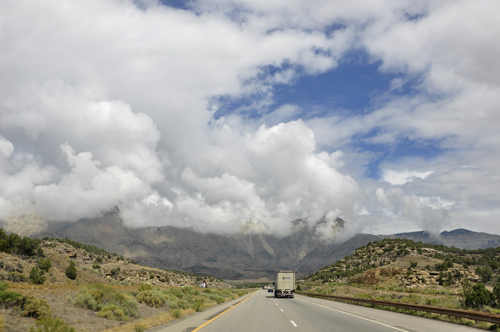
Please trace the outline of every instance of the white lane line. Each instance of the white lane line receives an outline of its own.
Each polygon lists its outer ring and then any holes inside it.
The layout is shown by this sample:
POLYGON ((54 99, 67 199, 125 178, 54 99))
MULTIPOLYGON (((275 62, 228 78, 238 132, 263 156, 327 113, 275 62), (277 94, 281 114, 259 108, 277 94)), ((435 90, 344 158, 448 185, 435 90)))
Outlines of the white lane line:
POLYGON ((278 303, 275 304, 278 305, 278 303))
POLYGON ((295 326, 293 327, 297 327, 297 324, 293 321, 290 322, 295 326))
POLYGON ((283 313, 283 309, 279 309, 282 311, 283 313))
POLYGON ((299 300, 305 302, 321 307, 334 311, 341 313, 358 318, 364 320, 377 324, 399 331, 405 332, 409 332, 409 331, 392 326, 382 323, 366 318, 353 314, 343 311, 335 309, 318 304, 311 302, 303 300, 299 300))

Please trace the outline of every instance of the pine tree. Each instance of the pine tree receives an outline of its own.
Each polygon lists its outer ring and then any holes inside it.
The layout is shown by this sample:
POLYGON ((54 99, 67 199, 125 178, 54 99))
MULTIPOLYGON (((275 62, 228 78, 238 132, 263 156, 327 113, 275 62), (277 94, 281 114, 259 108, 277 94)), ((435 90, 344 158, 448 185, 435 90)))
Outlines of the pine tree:
POLYGON ((68 278, 73 280, 76 279, 77 274, 77 270, 74 262, 72 260, 66 270, 66 275, 68 278))

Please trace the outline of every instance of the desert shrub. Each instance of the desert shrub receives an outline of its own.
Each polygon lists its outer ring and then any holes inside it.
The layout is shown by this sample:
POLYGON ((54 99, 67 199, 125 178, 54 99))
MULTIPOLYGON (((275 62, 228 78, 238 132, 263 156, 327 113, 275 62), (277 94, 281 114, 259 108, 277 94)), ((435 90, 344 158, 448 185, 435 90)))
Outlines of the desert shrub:
POLYGON ((77 270, 74 261, 70 261, 70 263, 66 270, 66 276, 70 279, 75 280, 77 276, 77 270))
POLYGON ((144 332, 146 330, 146 326, 145 325, 137 324, 134 326, 135 332, 144 332))
POLYGON ((29 332, 77 332, 75 328, 69 326, 69 324, 60 319, 56 319, 49 318, 39 321, 37 321, 35 326, 30 327, 29 332))
POLYGON ((465 281, 462 286, 463 286, 463 298, 461 301, 463 307, 468 308, 472 307, 473 308, 479 308, 487 305, 492 307, 494 304, 494 298, 493 293, 486 289, 483 283, 478 283, 473 286, 467 281, 465 281))
POLYGON ((205 308, 204 303, 196 301, 195 301, 192 306, 195 311, 198 312, 202 311, 205 308))
POLYGON ((500 306, 500 280, 498 280, 493 290, 493 296, 496 302, 497 306, 500 306))
POLYGON ((175 318, 180 318, 182 315, 180 310, 176 309, 174 310, 170 310, 171 315, 175 318))
POLYGON ((110 272, 113 277, 114 277, 118 276, 120 271, 120 267, 115 268, 111 269, 111 271, 110 272))
POLYGON ((170 292, 176 296, 176 297, 181 298, 182 298, 184 294, 183 293, 183 292, 178 289, 174 288, 170 289, 170 292))
POLYGON ((44 271, 39 269, 37 266, 33 266, 30 272, 29 279, 33 284, 41 285, 45 282, 47 278, 44 275, 44 271))
POLYGON ((220 304, 226 301, 225 300, 222 296, 217 296, 213 299, 219 304, 220 304))
POLYGON ((488 267, 480 267, 476 268, 476 273, 480 276, 482 284, 483 283, 485 283, 491 280, 492 274, 492 272, 490 268, 488 267))
POLYGON ((301 286, 299 285, 297 285, 296 289, 297 291, 301 291, 301 286))
MULTIPOLYGON (((81 289, 80 289, 73 301, 76 306, 91 309, 98 312, 102 311, 107 305, 115 305, 123 312, 125 316, 137 317, 137 313, 138 303, 132 296, 118 291, 110 287, 99 284, 95 284, 81 289)), ((114 307, 109 307, 102 317, 120 317, 121 313, 115 310, 114 307)))
POLYGON ((98 304, 97 302, 90 293, 86 292, 79 292, 75 297, 73 301, 74 305, 77 307, 89 309, 96 311, 98 310, 98 304))
POLYGON ((168 303, 170 308, 173 309, 186 309, 189 307, 189 303, 187 301, 183 300, 180 300, 176 301, 171 301, 168 303))
POLYGON ((163 302, 161 299, 152 292, 148 290, 147 290, 139 292, 136 296, 135 296, 138 302, 143 303, 151 307, 155 307, 158 308, 162 306, 163 302))
POLYGON ((140 291, 152 290, 153 289, 152 285, 148 284, 141 284, 139 288, 139 292, 140 291))
POLYGON ((444 273, 442 272, 440 272, 438 277, 437 280, 437 281, 439 285, 443 285, 444 283, 444 273))
POLYGON ((21 315, 25 317, 32 317, 38 319, 42 319, 49 318, 51 314, 49 303, 45 300, 37 298, 33 296, 24 296, 22 300, 22 305, 21 303, 22 310, 21 315))
POLYGON ((427 305, 433 306, 437 306, 438 301, 437 300, 436 298, 426 298, 425 303, 427 305))
POLYGON ((97 263, 103 263, 103 258, 99 256, 98 256, 95 261, 97 263))
POLYGON ((10 286, 6 283, 1 282, 0 285, 0 304, 1 304, 5 307, 11 307, 21 303, 23 298, 23 295, 17 292, 13 291, 7 291, 8 287, 10 286))
POLYGON ((101 267, 101 266, 97 264, 93 264, 92 267, 94 269, 100 269, 101 267))
POLYGON ((18 272, 10 272, 7 276, 7 280, 14 282, 26 282, 27 280, 26 275, 23 274, 18 272))
POLYGON ((43 271, 47 273, 52 266, 51 261, 49 258, 40 258, 38 261, 38 268, 43 271))
POLYGON ((416 268, 417 266, 417 262, 413 261, 411 262, 410 263, 410 268, 416 268))
POLYGON ((121 321, 127 321, 130 319, 129 318, 121 308, 114 304, 109 304, 105 306, 98 312, 97 311, 97 315, 102 318, 111 319, 121 321))

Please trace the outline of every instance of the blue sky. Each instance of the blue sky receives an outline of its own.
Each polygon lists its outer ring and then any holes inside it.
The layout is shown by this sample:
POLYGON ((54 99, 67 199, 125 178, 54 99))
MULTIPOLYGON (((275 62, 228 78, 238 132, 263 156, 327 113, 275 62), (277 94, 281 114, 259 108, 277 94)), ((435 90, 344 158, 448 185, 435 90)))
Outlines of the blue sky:
POLYGON ((383 234, 419 230, 435 233, 456 228, 499 233, 500 199, 498 111, 500 105, 499 24, 496 18, 500 3, 489 0, 470 1, 422 0, 399 4, 388 0, 364 1, 198 0, 188 2, 173 0, 76 0, 68 4, 19 0, 0 3, 5 19, 1 24, 0 135, 0 220, 14 220, 24 214, 51 221, 70 221, 97 216, 118 206, 125 224, 136 227, 162 225, 190 227, 203 232, 291 233, 296 230, 289 221, 301 218, 322 239, 345 238, 357 232, 383 234), (339 230, 335 222, 338 216, 347 221, 344 230, 339 230))

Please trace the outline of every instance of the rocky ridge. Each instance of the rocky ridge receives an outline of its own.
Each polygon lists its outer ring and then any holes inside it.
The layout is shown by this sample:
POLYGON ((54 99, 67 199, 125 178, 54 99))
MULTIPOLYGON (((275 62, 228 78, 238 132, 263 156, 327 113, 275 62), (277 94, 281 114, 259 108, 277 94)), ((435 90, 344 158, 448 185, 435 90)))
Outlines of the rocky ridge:
POLYGON ((467 280, 472 283, 483 282, 487 283, 496 280, 500 270, 500 250, 493 249, 470 251, 442 246, 435 246, 409 240, 395 239, 386 239, 381 241, 377 241, 356 249, 353 254, 304 278, 303 282, 312 281, 341 283, 346 284, 358 284, 376 286, 398 286, 406 289, 425 288, 432 286, 446 286, 454 288, 460 288, 463 282, 467 280))
MULTIPOLYGON (((166 287, 171 286, 175 287, 184 286, 198 286, 202 280, 206 280, 209 287, 214 288, 232 288, 232 286, 222 280, 207 276, 202 276, 190 275, 182 272, 166 271, 151 267, 135 264, 128 260, 115 254, 95 255, 81 248, 76 248, 69 244, 55 241, 44 241, 41 246, 48 257, 53 257, 59 254, 65 256, 74 261, 78 269, 84 270, 104 279, 109 282, 117 282, 121 284, 130 285, 150 284, 154 286, 159 286, 166 287)), ((54 272, 60 276, 64 276, 65 272, 56 268, 54 272)))

